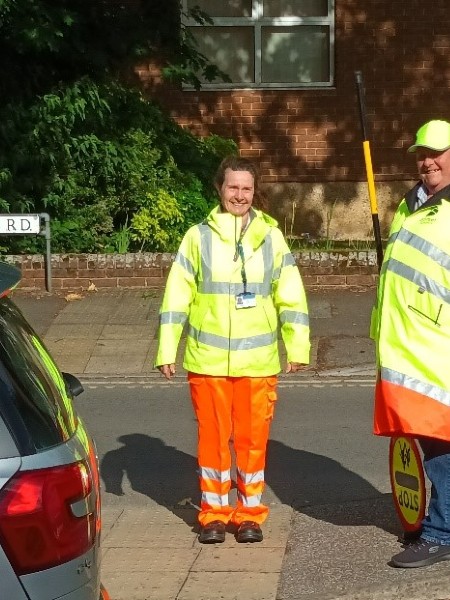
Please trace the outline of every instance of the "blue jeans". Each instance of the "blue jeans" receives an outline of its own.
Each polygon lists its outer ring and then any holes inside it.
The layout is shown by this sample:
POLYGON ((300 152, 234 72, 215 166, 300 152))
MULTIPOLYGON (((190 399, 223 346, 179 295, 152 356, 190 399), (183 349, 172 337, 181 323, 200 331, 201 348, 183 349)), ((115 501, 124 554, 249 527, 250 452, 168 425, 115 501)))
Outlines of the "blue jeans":
POLYGON ((440 440, 423 438, 419 440, 424 455, 424 459, 423 463, 426 474, 431 483, 431 495, 428 507, 428 513, 421 523, 423 527, 421 536, 423 539, 443 545, 450 545, 450 442, 440 440))

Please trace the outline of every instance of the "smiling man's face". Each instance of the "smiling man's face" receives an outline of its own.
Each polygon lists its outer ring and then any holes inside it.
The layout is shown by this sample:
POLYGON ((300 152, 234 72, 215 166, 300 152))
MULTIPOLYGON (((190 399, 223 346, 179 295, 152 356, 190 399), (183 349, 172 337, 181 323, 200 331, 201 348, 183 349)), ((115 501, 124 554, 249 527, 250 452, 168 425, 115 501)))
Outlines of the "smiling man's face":
POLYGON ((228 168, 225 171, 223 184, 218 190, 222 206, 225 211, 237 216, 243 217, 245 224, 253 201, 254 191, 254 177, 249 171, 234 171, 228 168))
POLYGON ((416 151, 416 160, 419 174, 423 182, 428 190, 429 194, 434 194, 443 188, 450 184, 450 149, 443 151, 437 151, 422 147, 418 147, 416 151))

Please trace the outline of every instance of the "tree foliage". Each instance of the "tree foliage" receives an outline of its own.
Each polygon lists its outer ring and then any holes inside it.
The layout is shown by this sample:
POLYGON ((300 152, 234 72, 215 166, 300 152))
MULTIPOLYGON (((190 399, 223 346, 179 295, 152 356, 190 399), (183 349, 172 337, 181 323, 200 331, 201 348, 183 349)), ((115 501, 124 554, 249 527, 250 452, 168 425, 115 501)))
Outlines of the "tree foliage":
MULTIPOLYGON (((219 74, 197 51, 192 40, 180 24, 180 9, 178 1, 145 0, 123 3, 112 0, 0 0, 0 74, 2 78, 0 116, 0 210, 4 212, 49 212, 51 219, 54 250, 66 251, 104 251, 140 249, 173 250, 187 226, 202 218, 215 199, 211 184, 213 172, 222 156, 236 150, 234 143, 214 136, 204 139, 196 138, 169 118, 160 107, 121 80, 120 74, 140 56, 164 57, 167 75, 198 86, 198 73, 219 74)), ((39 250, 40 239, 13 239, 9 250, 39 250)), ((207 18, 199 13, 197 19, 207 18)))

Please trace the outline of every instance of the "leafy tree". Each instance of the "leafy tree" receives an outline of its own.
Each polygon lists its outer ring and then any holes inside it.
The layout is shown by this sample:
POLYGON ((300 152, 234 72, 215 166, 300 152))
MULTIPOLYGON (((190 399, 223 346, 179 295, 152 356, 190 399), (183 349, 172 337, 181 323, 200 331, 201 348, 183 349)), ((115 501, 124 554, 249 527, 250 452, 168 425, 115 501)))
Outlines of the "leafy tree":
MULTIPOLYGON (((1 91, 4 98, 14 98, 43 92, 62 82, 67 84, 87 75, 97 80, 106 77, 115 77, 138 58, 157 56, 166 60, 165 75, 199 86, 198 74, 205 78, 226 77, 199 52, 192 37, 180 21, 181 9, 179 0, 130 0, 121 2, 117 0, 0 0, 0 51, 2 58, 0 65, 1 80, 8 83, 1 91)), ((195 8, 189 13, 200 22, 205 22, 209 17, 195 8)))
MULTIPOLYGON (((190 36, 180 25, 180 8, 177 0, 158 1, 152 0, 130 1, 124 5, 114 0, 0 0, 0 77, 9 84, 2 86, 2 103, 0 107, 0 210, 7 212, 45 211, 51 215, 53 249, 64 251, 110 251, 120 249, 173 249, 188 226, 202 217, 214 201, 211 179, 218 162, 226 154, 237 151, 234 143, 215 136, 199 139, 177 125, 157 105, 121 80, 120 75, 138 56, 164 56, 168 75, 199 86, 198 74, 214 77, 219 73, 198 53, 190 36)), ((8 248, 13 251, 40 249, 40 239, 13 238, 8 248)), ((197 12, 198 20, 207 17, 197 12)))

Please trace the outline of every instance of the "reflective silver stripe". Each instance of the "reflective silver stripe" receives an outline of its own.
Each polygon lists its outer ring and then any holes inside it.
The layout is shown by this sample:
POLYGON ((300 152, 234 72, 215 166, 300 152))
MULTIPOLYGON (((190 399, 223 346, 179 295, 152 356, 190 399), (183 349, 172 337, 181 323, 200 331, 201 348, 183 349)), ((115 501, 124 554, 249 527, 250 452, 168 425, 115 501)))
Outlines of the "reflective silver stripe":
POLYGON ((271 345, 277 341, 277 331, 245 338, 230 338, 210 333, 202 332, 199 331, 190 324, 188 334, 190 336, 198 342, 217 348, 225 350, 237 351, 242 350, 248 350, 271 345))
POLYGON ((273 248, 272 237, 268 234, 264 239, 262 247, 264 270, 264 292, 261 294, 265 296, 270 296, 272 291, 272 282, 274 279, 274 263, 273 248))
POLYGON ((444 252, 430 242, 421 237, 416 235, 405 229, 401 229, 398 234, 397 239, 421 252, 441 266, 446 269, 450 269, 450 255, 444 252))
POLYGON ((295 259, 291 253, 290 253, 283 255, 282 263, 282 267, 296 265, 295 259))
POLYGON ((161 325, 166 324, 183 324, 183 326, 186 321, 188 316, 185 312, 170 311, 166 311, 159 314, 159 321, 161 325))
POLYGON ((273 280, 276 280, 280 278, 282 268, 289 266, 296 265, 296 262, 294 256, 290 253, 284 255, 282 259, 282 263, 280 267, 274 270, 273 275, 273 280))
POLYGON ((237 474, 241 481, 245 484, 254 484, 264 482, 264 470, 257 471, 252 473, 247 473, 237 468, 237 474))
MULTIPOLYGON (((237 295, 243 291, 243 283, 239 283, 221 282, 213 281, 211 268, 213 251, 212 250, 213 241, 211 228, 207 224, 203 223, 198 225, 200 233, 201 245, 201 257, 202 279, 198 284, 198 290, 200 293, 211 294, 237 295)), ((267 235, 262 245, 262 249, 264 269, 264 278, 263 282, 247 282, 247 291, 259 295, 266 297, 271 294, 271 287, 273 267, 273 250, 271 236, 267 235)))
POLYGON ((199 467, 198 472, 201 478, 208 479, 218 481, 222 483, 227 482, 231 480, 230 470, 221 471, 216 469, 205 467, 199 467))
POLYGON ((381 371, 381 379, 400 386, 431 398, 447 406, 450 406, 450 392, 432 384, 425 382, 419 380, 399 372, 382 366, 381 371))
POLYGON ((286 323, 290 323, 299 324, 307 326, 309 325, 309 317, 306 313, 298 312, 300 311, 285 310, 280 313, 279 317, 282 324, 286 323))
POLYGON ((205 503, 209 505, 222 506, 229 506, 228 494, 221 495, 210 492, 202 492, 202 503, 205 503))
POLYGON ((251 508, 258 507, 261 503, 262 494, 259 494, 250 496, 246 496, 239 491, 237 493, 238 500, 242 503, 243 506, 251 508))
MULTIPOLYGON (((198 285, 198 291, 205 294, 228 295, 234 296, 243 292, 243 283, 216 282, 208 281, 200 281, 198 285)), ((262 296, 268 296, 270 292, 271 288, 270 284, 268 285, 265 283, 247 283, 247 291, 262 296)))
POLYGON ((175 262, 185 269, 190 275, 195 276, 195 271, 194 267, 189 259, 188 259, 180 252, 178 252, 175 258, 174 262, 175 262))
POLYGON ((419 287, 435 296, 445 302, 450 303, 450 290, 446 288, 421 272, 395 259, 390 258, 386 264, 386 270, 390 271, 410 281, 419 287))
MULTIPOLYGON (((211 269, 212 261, 212 230, 205 222, 198 225, 200 233, 201 253, 201 261, 202 281, 199 282, 198 290, 202 293, 202 286, 212 281, 212 273, 211 269)), ((214 292, 210 292, 205 290, 204 293, 216 293, 214 292)))

